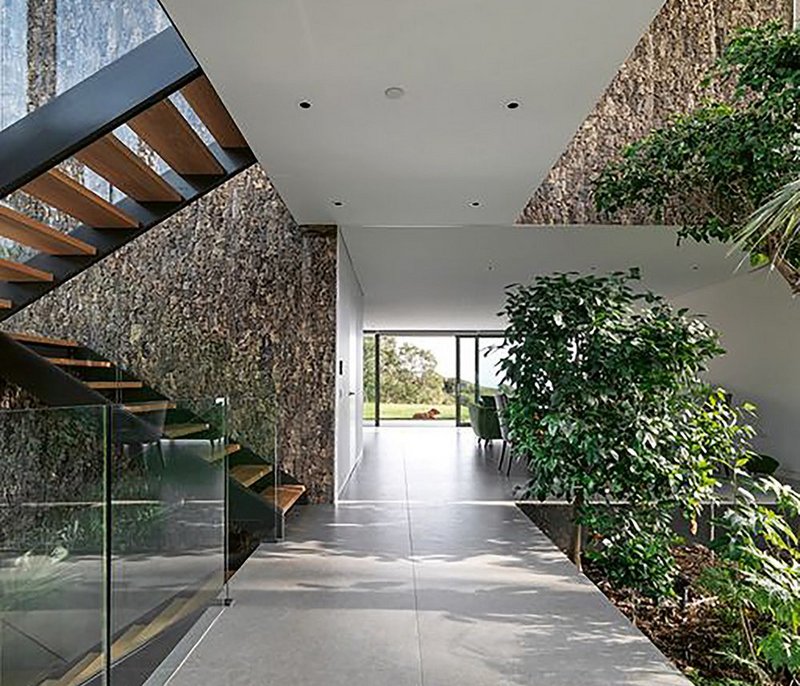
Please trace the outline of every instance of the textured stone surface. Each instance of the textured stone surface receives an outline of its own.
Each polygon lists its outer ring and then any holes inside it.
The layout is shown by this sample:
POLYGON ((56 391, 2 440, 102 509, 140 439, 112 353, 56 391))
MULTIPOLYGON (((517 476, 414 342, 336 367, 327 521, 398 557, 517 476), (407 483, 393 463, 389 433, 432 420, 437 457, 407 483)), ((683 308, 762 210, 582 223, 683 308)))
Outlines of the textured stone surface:
POLYGON ((333 495, 336 266, 336 237, 304 232, 297 226, 260 167, 251 169, 15 316, 7 328, 75 338, 121 365, 174 399, 227 395, 232 397, 231 425, 236 436, 255 450, 271 455, 273 447, 272 417, 277 414, 277 444, 284 468, 308 485, 313 501, 329 501, 333 495))
MULTIPOLYGON (((699 104, 709 93, 700 87, 700 82, 719 54, 733 29, 778 19, 790 24, 792 16, 792 0, 667 0, 664 7, 544 182, 537 190, 522 214, 520 222, 528 224, 575 224, 602 223, 594 208, 590 192, 591 181, 608 160, 617 156, 623 147, 661 125, 674 113, 687 112, 699 104)), ((641 223, 642 217, 630 215, 619 218, 624 223, 641 223)))

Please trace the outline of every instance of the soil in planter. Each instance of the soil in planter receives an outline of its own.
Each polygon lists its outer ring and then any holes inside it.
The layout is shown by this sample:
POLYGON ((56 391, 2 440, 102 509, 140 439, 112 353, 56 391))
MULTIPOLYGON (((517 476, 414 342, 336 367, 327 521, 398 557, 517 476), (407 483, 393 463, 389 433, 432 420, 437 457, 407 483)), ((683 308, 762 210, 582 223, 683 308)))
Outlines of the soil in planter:
MULTIPOLYGON (((598 566, 584 560, 584 572, 613 603, 685 674, 696 684, 703 686, 756 686, 745 667, 726 657, 727 643, 738 628, 729 624, 725 613, 717 600, 703 589, 699 581, 703 571, 714 564, 714 557, 708 548, 703 545, 709 538, 708 525, 709 517, 704 516, 701 521, 701 530, 690 545, 677 547, 674 551, 679 571, 675 586, 676 598, 659 603, 632 590, 614 588, 598 566)), ((571 535, 571 507, 567 504, 550 503, 540 504, 523 503, 520 508, 566 555, 571 535)), ((797 686, 787 679, 784 683, 776 682, 775 686, 797 686)), ((686 538, 690 538, 689 532, 680 532, 686 538)))
MULTIPOLYGON (((585 565, 585 573, 600 589, 676 666, 696 683, 705 686, 750 686, 755 683, 745 667, 736 663, 725 655, 727 642, 736 629, 728 623, 718 601, 704 590, 699 582, 702 572, 714 564, 713 554, 703 545, 679 546, 674 551, 679 570, 675 588, 677 598, 659 603, 632 590, 614 588, 598 567, 590 562, 585 565)), ((776 682, 775 686, 790 686, 791 680, 776 682)))

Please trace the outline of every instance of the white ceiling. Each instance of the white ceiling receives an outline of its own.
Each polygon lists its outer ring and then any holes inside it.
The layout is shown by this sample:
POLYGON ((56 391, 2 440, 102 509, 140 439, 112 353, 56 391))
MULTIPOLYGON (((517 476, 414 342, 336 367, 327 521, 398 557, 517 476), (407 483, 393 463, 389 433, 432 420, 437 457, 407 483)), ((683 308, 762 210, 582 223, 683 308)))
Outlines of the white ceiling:
POLYGON ((164 5, 206 71, 298 222, 408 226, 419 225, 510 224, 560 155, 662 4, 664 0, 227 0, 164 0, 164 5), (404 87, 405 97, 391 101, 384 94, 386 87, 404 87), (523 105, 512 112, 504 107, 510 99, 523 105), (297 107, 304 99, 314 103, 308 110, 297 107))
POLYGON ((740 260, 735 256, 729 257, 726 246, 686 242, 678 248, 674 229, 650 227, 504 227, 414 228, 401 229, 345 227, 343 235, 364 294, 365 328, 391 330, 488 330, 502 328, 504 322, 496 315, 502 308, 505 286, 514 283, 528 283, 533 275, 557 271, 606 272, 637 266, 641 268, 645 286, 662 295, 674 297, 732 278, 740 260))

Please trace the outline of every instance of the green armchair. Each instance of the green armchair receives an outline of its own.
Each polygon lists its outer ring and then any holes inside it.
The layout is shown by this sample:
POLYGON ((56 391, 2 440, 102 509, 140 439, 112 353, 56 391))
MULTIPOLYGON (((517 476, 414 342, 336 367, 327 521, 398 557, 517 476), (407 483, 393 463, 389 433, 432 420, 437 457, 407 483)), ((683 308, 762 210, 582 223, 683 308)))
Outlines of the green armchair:
POLYGON ((478 403, 470 402, 468 404, 471 425, 479 441, 486 441, 487 443, 501 438, 501 434, 500 427, 496 405, 493 397, 484 395, 478 403))

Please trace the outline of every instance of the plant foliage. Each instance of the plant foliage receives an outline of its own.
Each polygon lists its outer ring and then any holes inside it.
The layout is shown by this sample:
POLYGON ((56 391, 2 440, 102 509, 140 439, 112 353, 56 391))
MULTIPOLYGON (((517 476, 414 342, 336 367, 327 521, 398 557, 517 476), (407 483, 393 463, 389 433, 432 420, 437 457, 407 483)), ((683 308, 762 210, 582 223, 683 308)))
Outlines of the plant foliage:
POLYGON ((705 83, 727 93, 727 97, 709 100, 691 112, 674 116, 668 123, 625 148, 620 159, 609 163, 593 185, 597 209, 610 216, 624 210, 643 210, 652 221, 680 224, 679 235, 701 241, 736 241, 750 252, 755 265, 771 260, 793 289, 800 290, 800 248, 795 231, 789 231, 792 241, 779 239, 786 232, 780 218, 765 233, 763 221, 755 227, 749 222, 755 211, 771 198, 777 189, 800 178, 800 32, 786 31, 779 22, 737 31, 705 83))
POLYGON ((575 523, 588 526, 602 538, 597 555, 618 581, 658 596, 668 591, 674 568, 669 550, 673 537, 669 520, 676 507, 694 521, 703 495, 713 483, 710 463, 698 438, 699 430, 695 416, 707 389, 699 378, 708 361, 722 352, 715 332, 701 319, 673 309, 658 295, 635 291, 631 285, 640 279, 637 269, 601 276, 570 273, 536 277, 531 285, 510 287, 504 311, 508 320, 503 346, 507 355, 501 365, 507 382, 514 390, 508 409, 508 421, 516 443, 529 457, 531 477, 526 487, 529 495, 541 499, 557 496, 576 503, 575 523))

